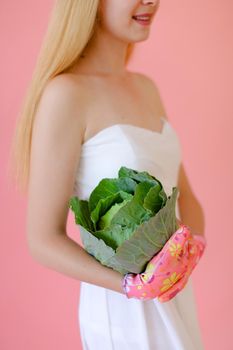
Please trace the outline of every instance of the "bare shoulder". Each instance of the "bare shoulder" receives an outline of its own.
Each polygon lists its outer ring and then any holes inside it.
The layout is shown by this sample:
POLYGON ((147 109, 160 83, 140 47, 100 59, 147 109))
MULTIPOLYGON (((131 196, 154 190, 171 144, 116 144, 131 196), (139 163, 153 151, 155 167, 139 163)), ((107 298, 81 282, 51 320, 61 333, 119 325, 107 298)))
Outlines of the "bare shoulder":
POLYGON ((152 78, 145 74, 140 72, 136 72, 134 71, 133 73, 137 79, 138 79, 143 83, 151 87, 156 88, 157 88, 156 84, 152 78))
POLYGON ((83 142, 86 125, 85 120, 85 111, 87 104, 87 90, 85 87, 84 80, 80 77, 75 77, 71 74, 60 74, 48 81, 43 91, 38 107, 35 120, 35 125, 38 121, 36 120, 40 118, 40 123, 44 123, 53 127, 56 123, 56 128, 58 128, 60 124, 61 130, 67 130, 71 124, 76 128, 77 137, 83 142))
POLYGON ((168 119, 168 116, 165 107, 157 82, 146 74, 139 72, 133 72, 133 73, 143 88, 148 94, 152 100, 156 105, 159 114, 167 119, 168 119))
POLYGON ((83 98, 85 94, 81 79, 80 78, 80 83, 78 79, 74 80, 73 77, 68 74, 62 74, 55 77, 48 82, 43 92, 40 103, 40 108, 45 108, 47 112, 52 111, 57 113, 51 113, 50 118, 65 118, 67 121, 71 119, 78 119, 81 127, 83 120, 81 111, 85 107, 83 98), (81 112, 77 116, 77 109, 81 112))
POLYGON ((34 253, 39 252, 41 246, 46 246, 46 241, 52 239, 52 237, 60 233, 65 233, 68 211, 68 202, 73 193, 76 176, 77 167, 79 162, 80 156, 84 123, 82 115, 83 103, 83 90, 81 85, 74 82, 70 77, 61 75, 54 78, 46 85, 38 105, 33 126, 31 146, 28 194, 27 230, 30 247, 34 253))

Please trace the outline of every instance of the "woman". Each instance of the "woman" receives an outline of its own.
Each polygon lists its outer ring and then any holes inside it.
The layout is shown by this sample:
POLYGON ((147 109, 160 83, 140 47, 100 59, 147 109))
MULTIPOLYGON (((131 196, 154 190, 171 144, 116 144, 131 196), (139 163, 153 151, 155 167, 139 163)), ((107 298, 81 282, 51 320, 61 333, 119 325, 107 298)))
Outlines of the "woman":
POLYGON ((191 189, 181 161, 181 150, 177 135, 168 120, 155 83, 146 75, 126 70, 134 43, 146 40, 159 7, 159 1, 133 0, 59 0, 55 3, 53 14, 18 125, 14 148, 16 178, 22 189, 28 192, 28 205, 27 228, 29 249, 33 257, 46 266, 81 281, 79 312, 80 331, 84 349, 117 349, 202 350, 202 344, 191 281, 169 302, 161 303, 155 299, 142 302, 137 299, 127 299, 122 288, 122 275, 102 265, 66 234, 66 224, 68 212, 68 202, 71 196, 76 194, 85 200, 102 177, 117 177, 117 170, 122 165, 147 171, 161 180, 167 193, 171 193, 171 187, 178 184, 180 191, 177 216, 194 230, 200 232, 204 230, 204 219, 202 209, 191 189))

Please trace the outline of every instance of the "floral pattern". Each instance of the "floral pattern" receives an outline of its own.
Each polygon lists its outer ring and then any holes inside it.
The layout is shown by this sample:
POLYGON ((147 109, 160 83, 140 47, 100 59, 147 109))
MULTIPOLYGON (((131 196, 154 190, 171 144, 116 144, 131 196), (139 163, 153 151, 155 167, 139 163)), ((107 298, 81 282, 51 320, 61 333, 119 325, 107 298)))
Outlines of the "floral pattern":
POLYGON ((162 302, 167 301, 174 297, 186 285, 188 278, 199 261, 204 251, 206 245, 206 241, 204 237, 199 235, 192 235, 189 227, 181 223, 180 226, 176 232, 171 236, 159 253, 154 256, 147 265, 145 271, 140 274, 129 273, 124 275, 122 282, 122 286, 125 293, 128 298, 134 298, 144 300, 152 299, 158 297, 158 300, 162 302))

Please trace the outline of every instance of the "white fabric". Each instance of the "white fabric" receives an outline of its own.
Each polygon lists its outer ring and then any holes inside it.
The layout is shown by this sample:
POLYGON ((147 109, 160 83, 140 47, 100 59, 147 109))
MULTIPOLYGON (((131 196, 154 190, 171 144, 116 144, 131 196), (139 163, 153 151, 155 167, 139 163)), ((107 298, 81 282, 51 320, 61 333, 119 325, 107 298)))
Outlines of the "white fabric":
MULTIPOLYGON (((129 299, 123 294, 81 281, 80 286, 80 295, 78 309, 78 318, 83 350, 203 350, 203 347, 191 276, 184 289, 168 302, 161 303, 156 299, 144 301, 133 299, 129 299)), ((162 182, 165 191, 169 196, 172 191, 172 187, 177 186, 179 165, 181 161, 181 146, 177 135, 170 122, 163 118, 164 123, 161 133, 128 124, 115 124, 103 129, 83 144, 73 194, 82 199, 88 199, 91 192, 103 177, 108 178, 118 177, 118 170, 122 165, 139 171, 147 171, 162 182)), ((177 217, 180 218, 178 204, 176 210, 177 217)))

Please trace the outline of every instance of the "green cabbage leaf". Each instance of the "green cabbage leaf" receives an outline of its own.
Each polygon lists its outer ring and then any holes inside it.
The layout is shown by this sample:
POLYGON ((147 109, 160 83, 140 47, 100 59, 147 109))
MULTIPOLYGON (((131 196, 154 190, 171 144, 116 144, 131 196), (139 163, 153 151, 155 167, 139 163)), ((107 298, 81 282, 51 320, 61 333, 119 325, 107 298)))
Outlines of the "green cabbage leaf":
POLYGON ((91 193, 88 200, 83 200, 75 196, 70 199, 69 206, 75 214, 75 221, 79 228, 82 242, 86 251, 93 256, 104 265, 110 267, 123 274, 129 272, 136 273, 140 273, 145 270, 146 265, 151 258, 160 251, 166 242, 179 227, 176 217, 175 208, 178 191, 177 187, 172 187, 172 193, 168 198, 160 181, 145 171, 142 172, 122 166, 118 172, 118 178, 103 178, 91 193))

